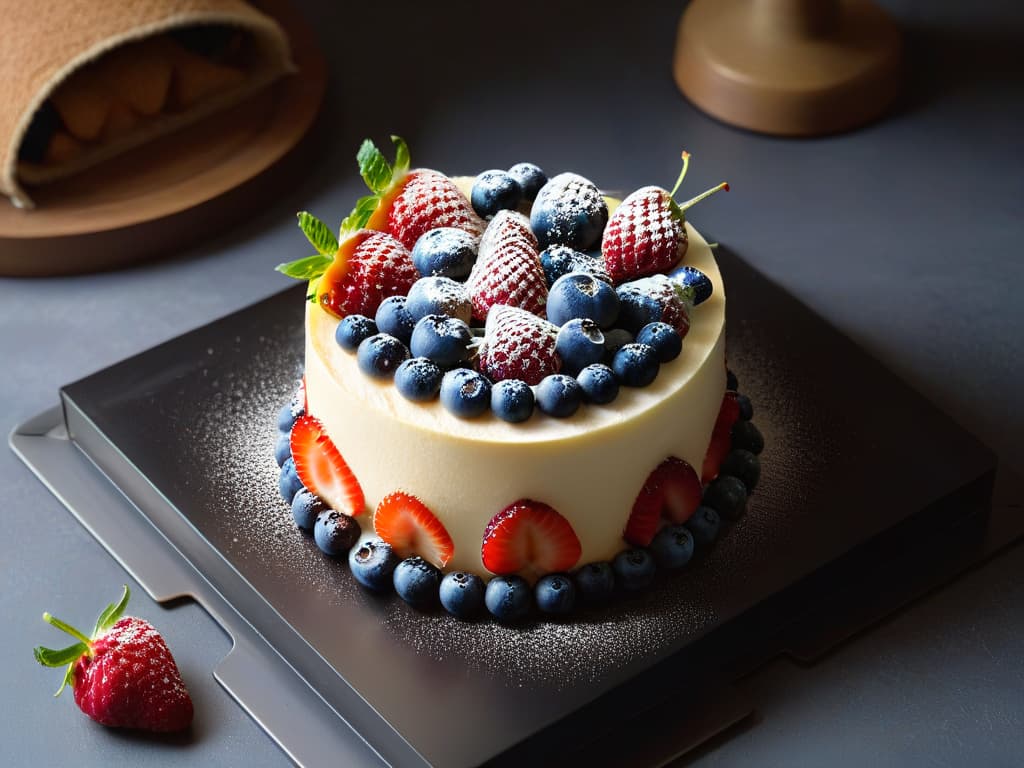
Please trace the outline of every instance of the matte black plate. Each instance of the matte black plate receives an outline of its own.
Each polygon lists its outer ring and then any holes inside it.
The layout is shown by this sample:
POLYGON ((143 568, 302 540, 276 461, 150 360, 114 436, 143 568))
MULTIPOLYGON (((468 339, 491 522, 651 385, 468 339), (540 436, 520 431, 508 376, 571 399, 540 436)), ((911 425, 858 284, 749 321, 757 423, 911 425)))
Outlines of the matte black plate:
MULTIPOLYGON (((68 433, 170 541, 318 692, 390 763, 456 766, 552 757, 609 733, 608 727, 679 699, 679 691, 713 684, 783 647, 778 638, 829 591, 806 580, 795 590, 781 591, 829 564, 846 563, 841 557, 902 522, 925 532, 970 519, 980 538, 988 512, 996 463, 991 452, 797 301, 722 248, 717 254, 728 286, 728 357, 767 440, 761 481, 748 513, 707 555, 645 593, 565 623, 543 621, 512 629, 487 621, 465 624, 440 613, 418 614, 396 598, 376 599, 357 587, 345 567, 324 557, 309 538, 298 533, 277 491, 277 468, 272 456, 278 407, 291 395, 302 364, 302 288, 290 290, 63 388, 68 433), (714 644, 696 642, 714 631, 714 644)), ((919 538, 904 534, 897 558, 919 538)))

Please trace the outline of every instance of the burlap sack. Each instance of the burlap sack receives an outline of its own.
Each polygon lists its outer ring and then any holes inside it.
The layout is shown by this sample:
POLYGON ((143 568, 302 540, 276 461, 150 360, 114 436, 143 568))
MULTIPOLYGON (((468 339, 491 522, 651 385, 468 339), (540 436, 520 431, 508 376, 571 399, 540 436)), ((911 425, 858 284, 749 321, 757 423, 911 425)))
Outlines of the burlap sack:
MULTIPOLYGON (((91 153, 87 160, 90 165, 169 132, 233 104, 293 68, 287 38, 275 21, 241 0, 0 0, 0 191, 21 208, 33 205, 19 178, 18 149, 35 112, 64 80, 79 68, 119 46, 174 29, 199 24, 227 24, 241 29, 251 36, 258 51, 258 65, 248 73, 243 87, 207 100, 188 112, 164 116, 147 124, 144 129, 91 153)), ((81 169, 81 163, 68 165, 36 176, 32 181, 50 181, 81 169)))

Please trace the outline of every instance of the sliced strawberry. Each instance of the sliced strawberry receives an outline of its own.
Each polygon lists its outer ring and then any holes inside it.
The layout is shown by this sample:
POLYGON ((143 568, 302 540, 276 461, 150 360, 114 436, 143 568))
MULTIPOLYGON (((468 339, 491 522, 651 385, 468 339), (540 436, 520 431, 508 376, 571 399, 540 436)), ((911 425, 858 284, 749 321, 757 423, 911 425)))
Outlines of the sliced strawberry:
POLYGON ((537 250, 537 240, 530 229, 528 220, 521 213, 502 209, 490 222, 480 241, 477 260, 466 283, 472 301, 474 318, 485 322, 491 307, 500 305, 520 308, 536 315, 544 315, 547 300, 548 290, 544 269, 537 250))
POLYGON ((719 473, 721 465, 731 448, 731 432, 733 426, 739 418, 740 411, 736 393, 732 391, 726 391, 720 410, 714 426, 705 458, 702 467, 701 480, 705 485, 715 478, 719 473))
POLYGON ((334 260, 319 279, 316 290, 319 304, 339 318, 354 313, 372 317, 385 298, 407 294, 419 275, 412 260, 410 251, 393 237, 386 233, 362 229, 342 241, 334 260))
POLYGON ((518 573, 533 576, 568 571, 577 563, 581 554, 581 545, 570 523, 554 509, 544 503, 523 499, 514 503, 494 516, 485 528, 482 547, 482 561, 488 571, 498 575, 518 573))
POLYGON ((556 350, 558 327, 522 309, 504 306, 495 306, 489 314, 478 360, 478 368, 494 382, 509 379, 521 379, 531 386, 539 384, 544 377, 558 372, 561 367, 561 359, 556 350))
POLYGON ((654 470, 655 482, 662 490, 662 515, 675 524, 682 524, 690 518, 701 503, 702 493, 702 484, 693 467, 684 460, 673 456, 668 458, 654 470))
POLYGON ((336 511, 353 516, 361 515, 365 508, 365 499, 361 486, 336 447, 324 431, 319 419, 305 414, 297 420, 292 428, 290 439, 290 446, 297 474, 304 487, 317 496, 336 511))
POLYGON ((648 546, 653 539, 663 517, 675 524, 682 524, 691 517, 700 504, 702 496, 702 485, 693 467, 683 459, 672 456, 661 463, 649 474, 636 499, 622 537, 633 546, 648 546))
POLYGON ((650 544, 658 530, 661 518, 663 505, 661 490, 647 478, 635 501, 623 533, 623 538, 630 544, 634 546, 646 546, 650 544))
POLYGON ((454 552, 454 544, 445 527, 427 507, 416 497, 401 491, 396 491, 385 496, 378 505, 374 514, 373 522, 376 533, 403 558, 416 554, 440 568, 446 566, 454 552))

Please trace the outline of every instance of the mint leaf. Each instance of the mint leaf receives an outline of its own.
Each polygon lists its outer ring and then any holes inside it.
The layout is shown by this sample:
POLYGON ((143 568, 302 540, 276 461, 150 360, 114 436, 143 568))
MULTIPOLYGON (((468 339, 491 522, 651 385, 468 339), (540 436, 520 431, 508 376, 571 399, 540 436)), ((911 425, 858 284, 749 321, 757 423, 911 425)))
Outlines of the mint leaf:
POLYGON ((113 603, 107 606, 98 618, 95 625, 92 635, 92 639, 97 639, 100 635, 112 627, 122 615, 130 597, 130 592, 126 584, 123 588, 123 593, 118 603, 113 603))
POLYGON ((316 250, 323 255, 333 257, 338 248, 338 242, 334 235, 320 219, 305 211, 297 213, 299 227, 316 250))
POLYGON ((327 256, 318 253, 292 262, 279 264, 275 269, 285 275, 298 280, 310 280, 322 275, 333 262, 333 256, 327 256))
POLYGON ((80 642, 62 649, 55 650, 39 646, 33 649, 33 653, 36 661, 45 666, 50 667, 58 667, 67 665, 75 661, 88 651, 87 647, 84 643, 80 642))
POLYGON ((365 227, 374 212, 378 209, 381 199, 380 195, 369 195, 363 197, 358 200, 354 209, 341 223, 340 228, 342 238, 365 227))
POLYGON ((392 135, 391 139, 395 146, 396 152, 393 174, 394 177, 401 177, 405 175, 409 169, 410 165, 410 155, 408 146, 404 140, 398 136, 392 135))
POLYGON ((385 191, 391 183, 393 176, 393 169, 380 151, 370 139, 365 139, 357 153, 357 161, 360 175, 373 193, 379 194, 385 191))

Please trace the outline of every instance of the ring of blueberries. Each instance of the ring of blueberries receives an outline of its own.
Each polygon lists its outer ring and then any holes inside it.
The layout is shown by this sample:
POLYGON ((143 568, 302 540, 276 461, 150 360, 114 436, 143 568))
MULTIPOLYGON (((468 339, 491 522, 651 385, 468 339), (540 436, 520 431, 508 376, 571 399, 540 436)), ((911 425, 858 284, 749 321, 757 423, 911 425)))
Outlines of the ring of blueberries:
MULTIPOLYGON (((381 593, 392 591, 419 611, 441 607, 459 620, 475 620, 486 612, 504 624, 526 620, 535 612, 550 619, 568 615, 579 609, 607 604, 614 598, 646 588, 663 572, 677 571, 706 552, 746 510, 749 498, 760 479, 760 454, 764 447, 764 437, 754 424, 752 403, 745 395, 735 394, 740 416, 731 429, 730 448, 721 465, 719 475, 704 488, 700 506, 682 525, 663 525, 647 547, 634 547, 619 552, 611 562, 592 562, 578 567, 570 573, 547 573, 532 586, 518 575, 493 576, 486 582, 476 574, 456 570, 446 574, 417 555, 402 560, 388 544, 376 536, 359 543, 360 527, 352 517, 334 510, 301 485, 290 454, 289 434, 293 424, 304 412, 301 390, 279 413, 275 457, 280 468, 279 492, 289 504, 296 526, 312 538, 325 555, 346 561, 355 580, 370 591, 381 593)), ((738 393, 738 381, 730 370, 727 377, 727 390, 738 393)), ((490 390, 517 389, 511 382, 501 382, 490 390)), ((520 394, 530 389, 520 387, 520 394)))
MULTIPOLYGON (((562 242, 548 245, 539 255, 548 289, 546 318, 555 334, 554 351, 561 363, 560 370, 535 383, 514 379, 492 380, 475 365, 485 338, 485 328, 472 325, 473 308, 465 282, 477 257, 478 240, 460 229, 441 227, 419 237, 410 254, 420 276, 406 296, 392 296, 382 301, 373 318, 356 314, 345 316, 337 325, 335 339, 342 349, 355 354, 361 372, 374 379, 392 379, 400 395, 419 404, 439 398, 442 405, 458 418, 475 418, 489 411, 510 424, 527 420, 535 410, 557 419, 572 416, 584 402, 602 406, 616 399, 621 387, 646 387, 657 378, 660 367, 680 356, 690 310, 711 296, 712 282, 695 267, 683 266, 614 287, 598 251, 582 252, 562 242), (680 308, 666 309, 667 302, 679 302, 680 308)), ((544 201, 537 196, 548 180, 540 167, 522 162, 507 171, 489 170, 477 175, 470 198, 474 209, 484 220, 525 203, 533 203, 532 217, 545 222, 544 201)))

